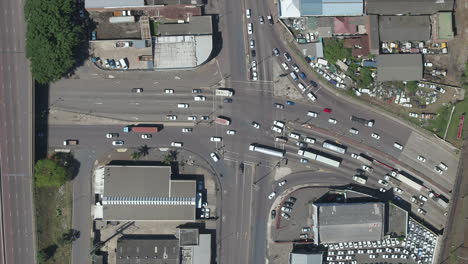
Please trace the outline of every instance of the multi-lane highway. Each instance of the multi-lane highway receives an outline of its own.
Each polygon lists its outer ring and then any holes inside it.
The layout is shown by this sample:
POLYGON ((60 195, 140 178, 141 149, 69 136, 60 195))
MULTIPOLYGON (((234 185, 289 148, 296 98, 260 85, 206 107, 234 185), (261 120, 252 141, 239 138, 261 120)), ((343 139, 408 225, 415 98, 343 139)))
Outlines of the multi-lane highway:
POLYGON ((7 0, 0 2, 2 13, 0 21, 0 136, 1 205, 0 254, 0 263, 35 263, 35 235, 33 225, 34 213, 32 199, 32 179, 33 149, 32 110, 33 104, 32 87, 28 61, 25 57, 25 21, 23 13, 24 1, 7 0))

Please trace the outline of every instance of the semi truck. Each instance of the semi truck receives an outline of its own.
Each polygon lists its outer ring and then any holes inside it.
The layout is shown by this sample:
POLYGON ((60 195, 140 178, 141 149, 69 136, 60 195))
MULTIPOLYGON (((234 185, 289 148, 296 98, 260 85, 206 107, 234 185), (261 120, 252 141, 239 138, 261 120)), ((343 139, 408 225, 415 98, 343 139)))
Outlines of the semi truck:
POLYGON ((368 127, 373 127, 374 123, 374 120, 369 120, 362 118, 357 117, 355 116, 351 116, 350 119, 351 121, 356 122, 368 127))
POLYGON ((370 166, 372 165, 373 161, 370 157, 368 157, 362 154, 361 154, 356 158, 364 164, 370 166))
POLYGON ((216 124, 225 125, 225 126, 230 125, 231 122, 230 119, 227 118, 222 116, 218 116, 215 120, 215 122, 216 124))
POLYGON ((250 151, 254 151, 269 155, 277 157, 283 158, 285 154, 285 150, 267 146, 262 145, 253 143, 253 144, 250 145, 249 148, 250 151))
POLYGON ((233 96, 233 91, 228 89, 216 89, 215 94, 217 96, 222 96, 229 97, 233 96))
POLYGON ((306 150, 304 149, 299 149, 298 151, 298 155, 302 156, 310 160, 313 160, 324 163, 330 166, 337 167, 339 167, 341 162, 339 160, 324 156, 319 154, 319 152, 314 153, 315 151, 311 149, 306 150))
POLYGON ((425 187, 402 174, 400 173, 398 173, 395 177, 395 178, 409 186, 416 190, 420 192, 424 190, 425 187))
POLYGON ((123 129, 123 132, 128 133, 128 132, 143 133, 156 133, 159 131, 159 127, 155 126, 141 126, 135 125, 137 126, 131 125, 127 126, 126 125, 123 129))

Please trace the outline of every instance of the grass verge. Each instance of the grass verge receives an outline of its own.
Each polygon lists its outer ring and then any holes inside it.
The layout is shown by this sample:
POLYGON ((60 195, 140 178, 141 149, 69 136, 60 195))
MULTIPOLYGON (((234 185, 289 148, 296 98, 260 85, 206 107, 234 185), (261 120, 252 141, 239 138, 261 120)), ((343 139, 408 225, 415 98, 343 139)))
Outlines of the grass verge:
POLYGON ((67 243, 63 241, 64 234, 69 233, 72 227, 72 185, 70 181, 59 187, 35 187, 35 202, 38 248, 38 263, 57 264, 64 264, 71 263, 71 243, 67 243))

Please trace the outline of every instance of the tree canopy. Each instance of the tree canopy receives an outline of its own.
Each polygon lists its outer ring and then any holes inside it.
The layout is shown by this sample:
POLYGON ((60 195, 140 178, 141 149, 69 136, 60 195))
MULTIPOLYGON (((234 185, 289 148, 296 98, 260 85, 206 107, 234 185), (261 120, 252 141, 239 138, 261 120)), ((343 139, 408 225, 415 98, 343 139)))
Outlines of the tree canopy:
POLYGON ((34 175, 35 183, 37 187, 44 187, 61 186, 70 178, 66 168, 57 162, 53 160, 48 159, 38 160, 34 169, 34 175))
POLYGON ((342 60, 346 58, 348 59, 352 59, 352 53, 351 49, 347 48, 344 47, 344 41, 340 39, 332 38, 328 38, 330 39, 324 39, 324 56, 330 63, 334 64, 338 60, 342 60))
POLYGON ((75 63, 75 54, 83 38, 83 28, 79 22, 76 5, 74 0, 27 0, 25 7, 25 16, 27 24, 26 41, 26 56, 31 62, 31 71, 34 78, 41 83, 47 83, 57 81, 74 67, 75 63))

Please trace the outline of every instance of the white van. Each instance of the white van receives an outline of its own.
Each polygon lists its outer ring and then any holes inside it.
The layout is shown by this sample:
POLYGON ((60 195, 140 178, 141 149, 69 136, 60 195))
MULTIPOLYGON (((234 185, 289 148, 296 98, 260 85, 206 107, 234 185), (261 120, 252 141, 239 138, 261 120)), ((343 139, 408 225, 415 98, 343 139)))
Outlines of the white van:
POLYGON ((290 132, 288 136, 291 138, 295 139, 299 139, 300 138, 300 134, 292 132, 290 132))
POLYGON ((400 150, 403 150, 403 146, 400 144, 396 142, 393 144, 394 147, 400 150))
POLYGON ((119 61, 121 65, 122 68, 126 70, 128 69, 128 66, 125 59, 123 58, 124 59, 120 59, 119 61))
POLYGON ((280 128, 284 128, 285 124, 286 123, 276 120, 273 122, 273 125, 280 127, 280 128))
POLYGON ((317 98, 316 97, 313 93, 309 92, 308 94, 307 92, 307 97, 312 101, 314 102, 314 100, 315 102, 317 98))
POLYGON ((298 77, 296 73, 295 72, 291 72, 290 75, 293 80, 297 81, 298 79, 298 77))
POLYGON ((315 144, 315 140, 316 141, 314 138, 307 137, 303 140, 308 143, 315 144))

